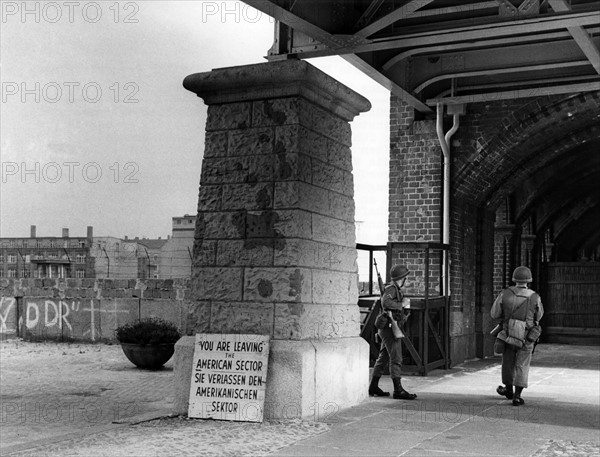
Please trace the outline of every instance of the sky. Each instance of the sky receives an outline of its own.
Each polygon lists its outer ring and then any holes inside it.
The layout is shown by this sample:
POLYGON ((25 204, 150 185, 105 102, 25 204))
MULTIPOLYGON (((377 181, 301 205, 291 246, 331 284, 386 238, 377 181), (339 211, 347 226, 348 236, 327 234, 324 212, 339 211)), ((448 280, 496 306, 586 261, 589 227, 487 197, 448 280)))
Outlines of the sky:
MULTIPOLYGON (((87 226, 94 226, 94 236, 165 238, 171 234, 172 217, 196 213, 207 107, 202 100, 182 87, 184 76, 217 68, 264 62, 273 41, 274 20, 239 1, 126 1, 26 2, 1 0, 0 37, 0 154, 2 177, 0 184, 0 237, 28 237, 31 224, 37 227, 37 236, 61 236, 63 228, 70 228, 70 236, 85 236, 87 226)), ((352 122, 357 242, 375 244, 387 243, 389 128, 389 92, 339 57, 314 59, 309 62, 369 99, 373 106, 370 112, 361 114, 352 122)))

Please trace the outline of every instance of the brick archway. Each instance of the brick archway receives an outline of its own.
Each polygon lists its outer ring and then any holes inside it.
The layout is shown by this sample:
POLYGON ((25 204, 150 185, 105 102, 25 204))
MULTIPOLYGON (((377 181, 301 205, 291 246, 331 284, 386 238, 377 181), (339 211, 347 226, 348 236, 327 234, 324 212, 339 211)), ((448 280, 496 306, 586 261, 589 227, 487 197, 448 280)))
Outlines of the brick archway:
MULTIPOLYGON (((600 180, 600 174, 591 151, 599 140, 600 91, 569 96, 542 97, 467 105, 466 114, 461 116, 459 129, 451 141, 451 212, 450 216, 451 272, 451 343, 453 364, 469 357, 491 355, 491 346, 485 337, 488 324, 488 312, 494 297, 510 280, 509 273, 516 263, 538 262, 537 258, 542 254, 543 226, 537 227, 535 221, 557 221, 558 214, 548 201, 559 202, 562 207, 571 207, 580 194, 590 193, 589 187, 577 191, 577 186, 600 180)), ((390 207, 389 232, 391 241, 440 241, 442 220, 441 201, 441 153, 433 119, 421 119, 399 99, 391 96, 390 207)), ((448 131, 451 119, 446 115, 444 131, 448 131)), ((600 198, 593 197, 593 204, 597 204, 600 198)))
MULTIPOLYGON (((541 287, 542 260, 548 261, 552 253, 554 231, 557 226, 565 233, 572 231, 577 218, 589 225, 593 224, 591 216, 600 203, 600 195, 592 189, 600 178, 600 168, 595 154, 600 142, 600 91, 567 97, 552 97, 469 106, 456 139, 453 154, 452 204, 453 288, 461 292, 453 298, 453 303, 463 314, 456 317, 469 322, 473 312, 477 356, 489 355, 490 349, 485 337, 488 310, 496 293, 510 282, 510 273, 517 264, 528 264, 534 271, 535 287, 541 287), (473 285, 469 277, 477 277, 475 291, 469 290, 473 285)), ((574 244, 569 249, 581 248, 581 244, 574 244)))
POLYGON ((457 138, 466 135, 469 148, 459 148, 454 152, 453 195, 458 198, 472 198, 476 205, 484 204, 491 209, 497 208, 505 197, 517 188, 518 184, 548 163, 587 142, 598 138, 600 103, 600 90, 560 99, 552 98, 534 99, 519 105, 518 101, 473 105, 468 107, 467 122, 462 123, 457 138))

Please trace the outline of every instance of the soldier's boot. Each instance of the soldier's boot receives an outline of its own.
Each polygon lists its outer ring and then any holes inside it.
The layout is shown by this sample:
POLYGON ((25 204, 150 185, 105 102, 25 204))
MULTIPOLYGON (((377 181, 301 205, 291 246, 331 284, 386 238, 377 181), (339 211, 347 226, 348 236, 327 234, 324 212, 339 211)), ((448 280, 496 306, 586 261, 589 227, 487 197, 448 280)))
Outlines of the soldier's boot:
POLYGON ((524 404, 525 403, 523 399, 522 400, 521 395, 523 388, 524 387, 515 386, 515 392, 514 397, 512 401, 513 406, 519 406, 524 404))
POLYGON ((513 399, 513 386, 509 384, 505 385, 507 386, 498 386, 496 390, 499 395, 504 396, 508 399, 513 399))
POLYGON ((391 394, 388 392, 386 392, 379 388, 378 383, 380 379, 380 377, 373 376, 370 383, 369 388, 369 396, 388 396, 391 394))
POLYGON ((399 399, 412 400, 418 397, 416 394, 412 394, 406 391, 403 387, 401 382, 401 378, 392 378, 394 386, 393 399, 399 399))

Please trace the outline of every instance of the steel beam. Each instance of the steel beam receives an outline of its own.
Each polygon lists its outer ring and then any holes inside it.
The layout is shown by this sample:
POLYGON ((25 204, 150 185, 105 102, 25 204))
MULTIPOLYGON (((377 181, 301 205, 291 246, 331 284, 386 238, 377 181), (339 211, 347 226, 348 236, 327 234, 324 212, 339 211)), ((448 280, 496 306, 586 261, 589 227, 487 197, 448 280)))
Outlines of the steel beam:
MULTIPOLYGON (((589 35, 584 28, 577 26, 569 26, 567 29, 590 62, 598 74, 600 74, 600 52, 589 35)), ((570 6, 563 0, 549 0, 549 4, 555 12, 567 12, 571 11, 570 6)))
MULTIPOLYGON (((383 64, 382 69, 389 70, 396 64, 409 57, 420 54, 430 54, 451 51, 466 51, 470 49, 479 49, 485 47, 503 47, 514 44, 521 44, 529 42, 538 42, 541 40, 557 40, 571 37, 567 31, 554 32, 525 36, 501 38, 502 39, 481 40, 463 43, 464 42, 442 45, 417 48, 413 48, 398 54, 383 64)), ((600 29, 596 27, 592 31, 599 31, 600 29)))
POLYGON ((600 86, 600 80, 592 82, 573 84, 569 84, 551 87, 542 87, 523 89, 518 89, 507 91, 485 93, 451 97, 447 97, 428 99, 425 103, 430 106, 435 106, 439 103, 448 105, 451 104, 474 103, 513 99, 526 98, 541 96, 597 91, 600 86))
POLYGON ((385 28, 402 19, 410 18, 417 10, 433 2, 435 0, 412 0, 399 8, 398 8, 391 13, 383 17, 372 23, 355 33, 356 36, 364 37, 365 38, 385 28))
POLYGON ((419 99, 396 83, 385 75, 373 67, 364 60, 353 54, 340 56, 347 61, 387 89, 391 91, 393 94, 398 96, 408 104, 412 106, 420 112, 431 114, 433 110, 419 99))
POLYGON ((585 66, 589 64, 587 60, 577 60, 579 61, 563 62, 556 62, 552 63, 535 65, 497 68, 491 68, 483 70, 463 72, 447 73, 431 78, 417 86, 414 90, 415 93, 420 93, 428 86, 434 83, 445 79, 449 79, 470 77, 496 75, 523 72, 527 72, 548 70, 552 70, 562 68, 567 68, 581 66, 585 66))
MULTIPOLYGON (((572 26, 598 26, 600 22, 600 16, 594 12, 586 12, 546 17, 527 18, 518 20, 504 21, 481 25, 473 25, 469 27, 425 31, 408 34, 397 37, 374 38, 362 43, 346 46, 340 45, 344 39, 347 43, 350 36, 342 36, 335 40, 336 35, 331 35, 327 41, 318 39, 324 46, 313 51, 307 51, 300 54, 302 58, 309 58, 348 54, 356 54, 402 48, 412 48, 465 42, 466 43, 476 40, 497 39, 503 37, 511 37, 515 35, 525 35, 553 31, 559 31, 572 26), (334 47, 330 47, 326 41, 332 42, 334 47)), ((310 32, 301 29, 302 24, 290 22, 296 29, 313 36, 310 32)), ((289 20, 289 13, 286 14, 289 20)))

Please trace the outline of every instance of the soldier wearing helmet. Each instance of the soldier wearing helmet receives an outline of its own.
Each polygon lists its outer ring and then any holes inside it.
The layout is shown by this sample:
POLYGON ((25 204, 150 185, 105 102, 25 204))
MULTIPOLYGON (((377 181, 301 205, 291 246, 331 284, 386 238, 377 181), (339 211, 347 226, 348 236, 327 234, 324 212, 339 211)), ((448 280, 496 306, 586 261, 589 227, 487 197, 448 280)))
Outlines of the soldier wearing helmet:
MULTIPOLYGON (((383 391, 378 385, 379 380, 383 373, 385 366, 389 364, 389 370, 394 386, 393 399, 415 399, 418 395, 407 392, 403 387, 401 381, 402 349, 401 338, 396 338, 390 325, 386 325, 384 328, 377 330, 382 342, 379 354, 373 370, 369 391, 369 396, 389 396, 389 392, 383 391)), ((410 313, 404 313, 403 308, 407 305, 401 290, 410 272, 405 265, 394 265, 390 271, 391 283, 386 286, 381 299, 383 311, 388 312, 401 328, 410 313)))
POLYGON ((498 386, 497 393, 511 400, 514 406, 519 406, 524 404, 521 394, 523 389, 528 387, 528 373, 534 346, 541 332, 539 322, 544 312, 540 296, 535 292, 527 287, 532 280, 531 270, 525 266, 519 266, 514 270, 512 278, 515 285, 502 291, 494 302, 490 312, 492 319, 502 319, 502 330, 498 333, 494 352, 502 353, 502 382, 505 386, 498 386))

